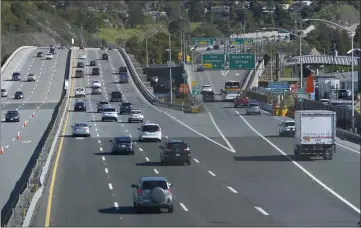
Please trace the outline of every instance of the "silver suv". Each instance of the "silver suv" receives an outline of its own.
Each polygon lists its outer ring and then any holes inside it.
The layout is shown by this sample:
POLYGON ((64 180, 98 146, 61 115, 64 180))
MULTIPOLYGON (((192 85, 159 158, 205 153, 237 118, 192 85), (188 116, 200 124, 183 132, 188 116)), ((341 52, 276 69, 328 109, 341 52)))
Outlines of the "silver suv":
POLYGON ((249 103, 249 104, 246 111, 246 115, 255 114, 261 115, 261 109, 259 105, 260 104, 254 103, 249 103))
POLYGON ((117 122, 118 120, 118 114, 116 109, 112 107, 107 107, 103 109, 102 116, 102 121, 111 120, 117 122))
POLYGON ((147 208, 156 208, 160 209, 163 208, 167 208, 169 213, 173 213, 173 196, 171 187, 174 185, 170 184, 165 177, 142 177, 137 184, 132 184, 130 187, 135 188, 133 195, 133 205, 137 213, 141 212, 142 209, 147 208))

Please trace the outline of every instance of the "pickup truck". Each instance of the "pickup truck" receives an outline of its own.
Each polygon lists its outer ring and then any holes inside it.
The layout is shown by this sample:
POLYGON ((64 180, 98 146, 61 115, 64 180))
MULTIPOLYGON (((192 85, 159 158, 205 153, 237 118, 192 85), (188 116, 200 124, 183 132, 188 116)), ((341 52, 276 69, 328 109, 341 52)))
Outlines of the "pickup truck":
POLYGON ((129 81, 127 67, 119 67, 119 74, 120 74, 119 78, 119 82, 122 83, 129 83, 129 81))
POLYGON ((295 113, 295 131, 294 148, 294 152, 295 158, 299 159, 303 157, 315 157, 322 156, 326 160, 332 160, 333 156, 336 152, 336 112, 325 110, 297 110, 295 113))

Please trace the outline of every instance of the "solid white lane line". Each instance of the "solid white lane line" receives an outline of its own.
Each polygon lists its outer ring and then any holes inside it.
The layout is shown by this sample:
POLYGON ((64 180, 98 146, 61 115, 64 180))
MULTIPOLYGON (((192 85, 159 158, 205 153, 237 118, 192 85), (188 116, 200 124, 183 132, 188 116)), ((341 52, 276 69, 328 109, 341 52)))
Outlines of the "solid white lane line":
POLYGON ((111 183, 109 183, 108 186, 110 190, 113 190, 113 187, 111 183))
POLYGON ((102 160, 105 161, 105 157, 103 156, 102 155, 102 160))
POLYGON ((187 207, 182 203, 179 203, 183 210, 187 212, 189 211, 187 207))
POLYGON ((159 173, 157 169, 153 169, 156 174, 160 174, 159 173))
POLYGON ((208 171, 208 173, 212 175, 212 176, 216 176, 212 171, 208 171))
POLYGON ((119 210, 119 206, 117 202, 114 202, 114 206, 116 210, 119 210))
POLYGON ((150 161, 148 157, 145 157, 146 162, 147 161, 150 161))
POLYGON ((138 149, 141 151, 143 151, 143 149, 141 148, 138 149))
POLYGON ((307 175, 314 181, 324 188, 326 190, 329 192, 344 203, 355 211, 360 214, 360 209, 358 208, 346 199, 337 193, 320 180, 315 176, 312 174, 297 162, 291 159, 288 155, 269 140, 266 138, 248 123, 248 121, 241 115, 240 115, 238 111, 234 110, 250 129, 255 132, 258 136, 264 140, 275 149, 284 156, 290 161, 303 172, 307 175))
POLYGON ((255 206, 256 209, 263 214, 267 216, 269 216, 269 215, 265 210, 260 207, 255 206))
POLYGON ((109 174, 108 173, 108 168, 105 168, 105 173, 109 174))
POLYGON ((103 149, 104 148, 100 147, 100 151, 103 151, 103 149))
POLYGON ((228 189, 234 193, 238 193, 235 189, 229 186, 227 186, 228 189))
POLYGON ((199 163, 199 160, 195 159, 192 159, 197 163, 199 163))

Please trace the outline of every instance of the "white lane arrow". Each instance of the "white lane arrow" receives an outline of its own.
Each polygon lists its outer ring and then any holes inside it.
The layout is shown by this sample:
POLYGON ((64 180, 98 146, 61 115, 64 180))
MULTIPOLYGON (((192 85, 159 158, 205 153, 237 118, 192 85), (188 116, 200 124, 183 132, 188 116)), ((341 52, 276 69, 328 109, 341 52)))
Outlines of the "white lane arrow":
POLYGON ((228 74, 229 70, 228 69, 225 73, 222 69, 221 71, 222 75, 225 76, 228 74))

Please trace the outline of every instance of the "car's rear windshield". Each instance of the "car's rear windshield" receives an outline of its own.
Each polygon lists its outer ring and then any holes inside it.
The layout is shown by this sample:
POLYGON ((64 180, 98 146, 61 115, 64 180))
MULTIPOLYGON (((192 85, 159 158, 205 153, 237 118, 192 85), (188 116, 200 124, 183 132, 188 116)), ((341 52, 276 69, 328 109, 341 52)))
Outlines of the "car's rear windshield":
POLYGON ((128 138, 120 138, 116 139, 116 142, 119 143, 131 143, 132 141, 130 137, 128 138))
POLYGON ((122 106, 131 106, 131 103, 122 103, 122 106))
POLYGON ((89 126, 85 123, 79 123, 74 125, 76 126, 74 127, 87 127, 89 126))
POLYGON ((107 101, 100 101, 99 104, 109 104, 109 102, 107 101))
POLYGON ((283 125, 288 126, 295 126, 295 122, 285 122, 285 124, 283 125))
POLYGON ((159 130, 159 126, 155 125, 146 125, 145 127, 144 125, 142 131, 145 132, 155 132, 159 130))
POLYGON ((141 111, 131 111, 131 114, 141 114, 141 111))
POLYGON ((145 190, 150 190, 154 188, 159 187, 165 190, 168 189, 167 184, 167 182, 165 181, 144 181, 142 185, 142 189, 145 190))
POLYGON ((256 104, 249 104, 250 107, 258 107, 260 105, 256 104))
POLYGON ((1 89, 1 92, 6 92, 6 90, 5 89, 1 89))
POLYGON ((20 75, 20 73, 18 72, 14 72, 13 75, 15 76, 16 75, 20 75))
POLYGON ((16 94, 23 94, 23 92, 16 92, 16 94))
POLYGON ((16 111, 8 111, 7 114, 10 115, 17 115, 19 113, 16 111))
POLYGON ((182 151, 187 148, 187 145, 184 143, 178 142, 180 143, 168 143, 167 148, 168 149, 174 150, 179 149, 181 151, 182 151))
POLYGON ((76 73, 82 73, 84 71, 80 70, 76 70, 76 73))
POLYGON ((107 112, 116 112, 116 109, 114 108, 106 108, 102 111, 107 112))
POLYGON ((84 102, 76 102, 76 105, 84 105, 84 102))

